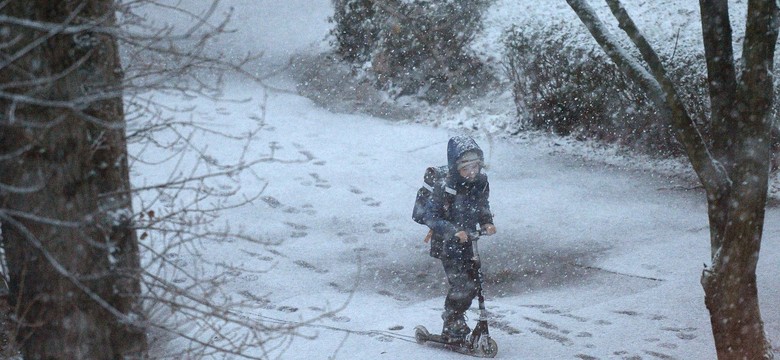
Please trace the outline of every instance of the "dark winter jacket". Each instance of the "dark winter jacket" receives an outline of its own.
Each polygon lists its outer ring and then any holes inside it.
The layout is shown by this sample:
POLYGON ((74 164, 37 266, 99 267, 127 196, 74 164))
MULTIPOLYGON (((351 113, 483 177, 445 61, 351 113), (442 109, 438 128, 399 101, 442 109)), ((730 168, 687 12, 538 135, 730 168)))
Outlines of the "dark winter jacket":
POLYGON ((449 172, 444 182, 434 186, 433 194, 425 209, 424 219, 427 226, 433 230, 431 256, 438 258, 446 258, 456 260, 469 260, 472 256, 471 244, 467 242, 463 244, 459 243, 457 238, 453 238, 456 232, 463 230, 467 232, 477 231, 480 226, 493 222, 489 204, 489 184, 487 176, 483 173, 478 174, 476 179, 470 182, 461 177, 457 169, 457 161, 465 152, 472 151, 477 153, 480 159, 484 160, 483 153, 475 141, 469 137, 463 136, 450 138, 447 151, 449 172))

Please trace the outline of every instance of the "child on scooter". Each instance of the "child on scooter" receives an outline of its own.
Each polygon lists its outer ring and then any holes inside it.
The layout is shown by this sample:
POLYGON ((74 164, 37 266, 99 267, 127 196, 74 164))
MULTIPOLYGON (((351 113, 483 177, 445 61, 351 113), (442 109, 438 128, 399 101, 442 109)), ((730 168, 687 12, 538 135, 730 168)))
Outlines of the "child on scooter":
POLYGON ((482 172, 484 165, 483 151, 471 137, 457 136, 449 140, 447 149, 448 167, 448 174, 443 182, 434 186, 433 193, 425 208, 424 222, 432 230, 431 247, 431 255, 441 260, 450 286, 444 304, 442 336, 452 341, 462 340, 471 332, 465 320, 465 313, 470 307, 477 293, 476 276, 472 270, 471 258, 473 254, 468 234, 479 230, 485 235, 492 235, 496 232, 489 204, 489 185, 487 175, 482 172))

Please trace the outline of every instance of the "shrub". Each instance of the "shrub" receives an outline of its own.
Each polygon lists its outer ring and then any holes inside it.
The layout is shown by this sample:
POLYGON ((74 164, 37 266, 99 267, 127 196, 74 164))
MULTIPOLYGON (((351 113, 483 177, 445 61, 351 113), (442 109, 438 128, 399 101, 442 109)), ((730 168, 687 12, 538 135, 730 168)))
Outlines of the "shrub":
MULTIPOLYGON (((591 47, 572 41, 574 31, 564 23, 537 31, 525 32, 516 27, 509 29, 505 37, 506 53, 506 70, 513 87, 514 98, 519 114, 527 114, 519 119, 521 128, 541 129, 561 135, 570 135, 582 139, 592 139, 625 145, 655 154, 666 155, 679 154, 680 150, 670 126, 669 119, 664 119, 641 89, 623 75, 606 55, 595 44, 591 47)), ((695 58, 675 59, 676 66, 670 72, 681 94, 685 94, 686 105, 697 120, 703 122, 706 107, 705 76, 695 58)))
POLYGON ((447 101, 453 96, 489 83, 493 78, 468 47, 481 27, 482 13, 490 0, 461 1, 457 0, 387 0, 381 1, 359 0, 333 0, 336 10, 333 20, 337 25, 331 33, 335 39, 336 52, 345 59, 361 65, 369 64, 369 69, 375 84, 395 96, 411 95, 431 102, 447 101))
POLYGON ((377 33, 377 28, 374 24, 375 12, 372 0, 332 0, 334 7, 334 14, 330 21, 336 24, 330 33, 335 39, 336 52, 345 59, 351 62, 363 62, 369 59, 372 48, 372 44, 376 41, 377 33))

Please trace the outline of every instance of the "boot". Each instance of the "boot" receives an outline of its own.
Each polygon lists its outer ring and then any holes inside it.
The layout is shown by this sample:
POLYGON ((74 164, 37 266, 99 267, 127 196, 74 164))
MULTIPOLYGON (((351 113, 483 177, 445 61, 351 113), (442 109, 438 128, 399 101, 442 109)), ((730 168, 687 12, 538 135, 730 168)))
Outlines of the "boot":
POLYGON ((465 340, 466 336, 470 333, 470 329, 467 325, 464 314, 458 314, 453 312, 445 311, 442 315, 443 322, 442 337, 449 342, 456 342, 465 340))

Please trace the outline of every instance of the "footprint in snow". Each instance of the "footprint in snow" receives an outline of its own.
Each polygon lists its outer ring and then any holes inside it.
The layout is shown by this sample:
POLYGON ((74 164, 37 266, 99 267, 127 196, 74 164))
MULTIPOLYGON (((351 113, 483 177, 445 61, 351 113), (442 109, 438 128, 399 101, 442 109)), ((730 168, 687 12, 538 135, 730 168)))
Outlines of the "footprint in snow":
POLYGON ((333 316, 329 316, 329 319, 335 322, 344 323, 352 321, 350 320, 352 319, 346 316, 341 316, 331 315, 333 316))
MULTIPOLYGON (((369 196, 365 196, 361 198, 361 200, 365 205, 372 207, 379 207, 381 204, 381 202, 376 200, 373 198, 369 196)), ((349 191, 354 194, 359 195, 363 195, 364 191, 356 187, 352 186, 350 186, 349 191)))
MULTIPOLYGON (((272 196, 265 196, 260 199, 273 209, 279 209, 286 213, 295 214, 302 212, 300 209, 293 206, 289 206, 284 204, 274 197, 272 196)), ((302 211, 308 215, 315 215, 316 211, 312 210, 313 206, 310 204, 305 204, 301 207, 305 210, 302 211)))
POLYGON ((562 345, 567 346, 571 346, 575 344, 568 338, 564 336, 551 331, 544 330, 540 329, 529 329, 530 332, 549 340, 555 341, 562 345))
POLYGON ((333 282, 331 282, 327 285, 334 289, 340 293, 350 293, 353 291, 352 290, 343 285, 333 282))
POLYGON ((295 307, 287 306, 281 306, 277 308, 278 311, 288 313, 294 313, 298 311, 299 309, 295 307))
POLYGON ((331 187, 331 186, 328 181, 322 178, 319 174, 315 173, 309 173, 310 177, 315 181, 314 186, 327 189, 331 187))
POLYGON ((300 238, 305 237, 309 234, 304 230, 308 230, 309 227, 305 225, 289 222, 285 222, 286 225, 294 230, 290 235, 291 238, 300 238))
POLYGON ((378 207, 382 204, 381 203, 380 201, 376 201, 374 198, 370 197, 365 197, 361 199, 367 206, 372 207, 378 207))
POLYGON ((263 196, 265 197, 261 197, 261 200, 265 202, 267 204, 272 208, 278 208, 283 205, 279 202, 279 200, 271 196, 263 196))
POLYGON ((631 316, 633 316, 631 317, 640 315, 639 313, 634 311, 628 310, 622 310, 618 311, 614 311, 614 313, 624 315, 631 316))
POLYGON ((356 236, 348 232, 341 231, 336 234, 341 239, 344 244, 353 244, 358 242, 359 238, 356 236))
POLYGON ((291 222, 285 222, 285 226, 286 225, 296 230, 307 230, 309 227, 307 225, 299 224, 291 222))
POLYGON ((690 327, 688 328, 681 328, 665 327, 660 329, 664 331, 673 332, 679 339, 686 340, 692 340, 697 338, 697 334, 692 333, 698 329, 690 327))
POLYGON ((629 351, 620 350, 622 351, 616 351, 612 353, 615 354, 613 355, 620 356, 620 359, 627 360, 643 360, 642 356, 636 355, 629 355, 629 351))
POLYGON ((306 150, 299 150, 299 153, 304 156, 307 160, 308 161, 314 160, 315 158, 315 157, 310 151, 306 150))
POLYGON ((574 356, 575 358, 585 360, 600 360, 600 358, 595 357, 583 354, 578 354, 574 356))
POLYGON ((308 234, 308 233, 301 231, 293 231, 290 235, 291 238, 302 238, 307 236, 308 234))
POLYGON ((392 342, 394 339, 391 337, 385 335, 381 335, 373 334, 373 333, 368 336, 375 337, 377 341, 384 342, 392 342))
POLYGON ((385 234, 383 233, 388 233, 390 230, 385 223, 380 222, 378 223, 373 224, 373 229, 376 233, 385 234))
POLYGON ((312 216, 317 214, 316 210, 312 209, 314 208, 312 204, 310 204, 306 203, 308 204, 304 204, 300 207, 304 209, 303 212, 308 215, 312 215, 312 216))
POLYGON ((570 346, 575 343, 565 335, 571 334, 571 331, 560 328, 556 325, 546 321, 527 317, 524 317, 526 320, 536 324, 540 328, 529 328, 530 332, 549 340, 552 340, 566 346, 570 346))
POLYGON ((666 360, 673 360, 678 359, 674 357, 666 354, 654 351, 645 350, 644 353, 659 359, 666 360))
POLYGON ((397 294, 395 294, 387 290, 379 290, 377 293, 381 295, 386 296, 398 301, 408 301, 411 300, 407 297, 403 295, 397 294))
POLYGON ((326 269, 320 269, 313 265, 303 260, 297 260, 293 263, 301 267, 306 269, 311 270, 319 274, 324 274, 330 272, 326 269))
POLYGON ((270 256, 258 253, 252 252, 245 250, 240 250, 249 256, 257 260, 264 261, 269 262, 267 261, 272 261, 274 258, 270 256))
POLYGON ((293 143, 293 146, 297 149, 298 149, 299 154, 303 155, 305 159, 305 160, 300 162, 308 162, 313 160, 317 158, 308 150, 307 150, 301 145, 297 143, 293 143))
POLYGON ((550 305, 538 304, 536 305, 521 305, 519 306, 529 308, 536 309, 548 309, 553 307, 550 305))
POLYGON ((587 322, 588 320, 587 318, 567 313, 563 313, 559 316, 573 319, 579 322, 587 322))
POLYGON ((521 334, 522 332, 521 330, 511 326, 509 322, 501 320, 491 320, 489 323, 490 327, 493 328, 503 331, 508 334, 511 335, 521 334))
POLYGON ((296 214, 300 213, 300 209, 293 207, 287 207, 283 210, 285 213, 296 214))
POLYGON ((238 293, 243 296, 248 299, 249 299, 258 303, 258 306, 264 309, 271 309, 270 303, 271 301, 265 297, 259 296, 247 290, 243 290, 238 293))

